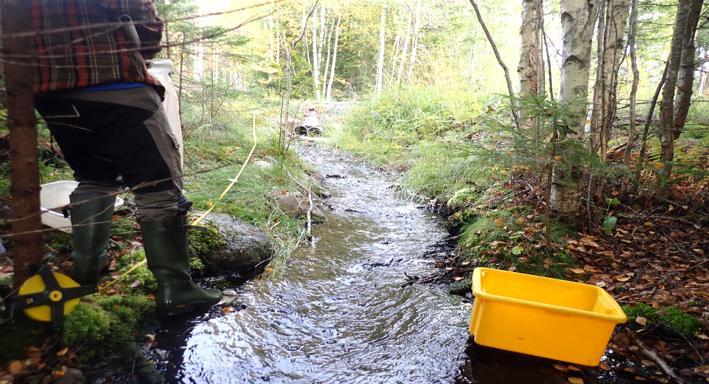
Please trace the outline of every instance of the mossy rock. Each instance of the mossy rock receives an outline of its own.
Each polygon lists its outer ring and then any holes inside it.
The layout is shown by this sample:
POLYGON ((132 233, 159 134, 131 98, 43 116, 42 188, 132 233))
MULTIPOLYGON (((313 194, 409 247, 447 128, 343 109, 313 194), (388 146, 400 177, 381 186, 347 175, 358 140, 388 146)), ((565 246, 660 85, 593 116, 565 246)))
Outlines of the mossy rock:
POLYGON ((190 250, 192 255, 202 260, 206 269, 214 273, 241 274, 249 274, 258 272, 264 268, 275 254, 275 247, 267 235, 259 228, 243 222, 229 215, 217 213, 212 213, 205 219, 203 224, 190 230, 189 241, 190 250))

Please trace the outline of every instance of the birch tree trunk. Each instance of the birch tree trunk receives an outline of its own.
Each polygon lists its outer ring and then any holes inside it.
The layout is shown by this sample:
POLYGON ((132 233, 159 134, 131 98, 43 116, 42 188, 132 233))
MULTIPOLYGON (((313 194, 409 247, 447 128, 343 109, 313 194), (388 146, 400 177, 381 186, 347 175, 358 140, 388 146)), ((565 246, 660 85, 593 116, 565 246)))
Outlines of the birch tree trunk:
POLYGON ((403 26, 403 19, 404 21, 403 13, 399 13, 397 31, 392 48, 391 55, 392 59, 391 68, 391 78, 394 79, 396 78, 398 63, 399 53, 402 42, 401 41, 402 37, 402 33, 401 26, 403 26))
POLYGON ((617 102, 618 72, 622 62, 625 47, 624 43, 625 29, 628 17, 630 4, 629 0, 605 0, 605 18, 601 14, 602 19, 605 20, 603 29, 599 28, 602 37, 599 42, 602 48, 599 52, 599 60, 596 85, 594 92, 594 98, 592 124, 593 139, 603 161, 605 157, 613 123, 616 114, 617 102))
POLYGON ((336 72, 337 54, 339 42, 339 38, 341 31, 341 26, 340 28, 341 20, 341 16, 338 16, 335 31, 335 39, 332 56, 332 63, 330 71, 330 76, 327 89, 326 97, 326 101, 330 102, 332 98, 332 90, 335 76, 336 72))
MULTIPOLYGON (((566 129, 562 134, 561 139, 566 141, 571 140, 579 140, 583 137, 583 133, 587 112, 588 87, 592 40, 593 33, 598 11, 598 0, 560 0, 563 43, 562 52, 562 61, 559 102, 567 107, 572 116, 566 129)), ((570 163, 568 159, 563 157, 563 145, 560 141, 560 153, 563 159, 554 165, 550 198, 550 206, 554 212, 564 215, 575 215, 580 208, 581 198, 580 183, 582 172, 578 164, 570 163)))
POLYGON ((383 88, 383 81, 384 63, 385 53, 386 21, 386 7, 382 6, 380 22, 379 50, 377 62, 377 68, 375 84, 375 92, 377 96, 381 95, 383 88))
POLYGON ((630 170, 630 156, 635 145, 635 141, 637 132, 636 125, 636 106, 637 92, 639 84, 639 77, 640 75, 637 63, 636 47, 636 42, 638 15, 638 0, 632 0, 631 4, 630 19, 630 30, 628 36, 628 52, 630 57, 631 69, 633 77, 629 99, 629 119, 628 138, 624 155, 624 163, 630 170))
MULTIPOLYGON (((9 157, 10 167, 12 223, 12 250, 14 265, 14 285, 17 289, 31 274, 35 273, 42 263, 43 255, 40 215, 38 150, 37 152, 37 130, 34 110, 33 89, 33 61, 24 63, 12 62, 4 62, 4 72, 7 97, 7 120, 9 128, 9 157)), ((24 0, 3 0, 1 7, 3 33, 23 32, 32 30, 29 7, 24 0)), ((3 52, 9 55, 35 55, 31 38, 7 38, 2 41, 3 52)))
POLYGON ((662 164, 658 166, 658 170, 656 174, 658 187, 657 193, 659 198, 667 198, 669 194, 669 182, 671 175, 671 171, 674 154, 674 101, 675 91, 682 55, 684 36, 686 32, 688 17, 690 12, 692 0, 680 0, 679 3, 675 21, 668 63, 667 75, 662 93, 663 100, 660 106, 661 120, 660 135, 662 164))
POLYGON ((413 15, 410 11, 409 13, 410 15, 404 40, 399 67, 397 75, 397 85, 400 85, 404 71, 404 67, 408 53, 412 27, 413 15))
POLYGON ((326 58, 324 70, 323 72, 324 76, 324 80, 322 83, 322 87, 321 94, 325 96, 327 89, 327 78, 329 71, 331 55, 332 47, 332 35, 335 28, 335 23, 334 20, 328 30, 327 37, 325 41, 327 44, 321 47, 325 49, 326 54, 326 58))
POLYGON ((411 81, 413 77, 413 71, 416 63, 418 42, 420 26, 420 20, 421 0, 416 0, 415 9, 413 17, 413 30, 411 52, 407 74, 407 81, 411 81))
POLYGON ((678 139, 683 130, 687 117, 691 102, 691 98, 693 93, 694 75, 696 69, 695 54, 696 50, 695 41, 697 26, 700 18, 702 6, 702 0, 691 0, 690 10, 688 15, 686 31, 684 37, 680 67, 677 84, 677 99, 674 109, 674 140, 678 139))
MULTIPOLYGON (((316 99, 321 100, 320 74, 320 61, 319 59, 320 55, 318 47, 318 42, 319 40, 317 24, 314 21, 312 31, 312 70, 313 84, 314 92, 316 99)), ((315 9, 314 20, 318 18, 317 11, 315 9)))

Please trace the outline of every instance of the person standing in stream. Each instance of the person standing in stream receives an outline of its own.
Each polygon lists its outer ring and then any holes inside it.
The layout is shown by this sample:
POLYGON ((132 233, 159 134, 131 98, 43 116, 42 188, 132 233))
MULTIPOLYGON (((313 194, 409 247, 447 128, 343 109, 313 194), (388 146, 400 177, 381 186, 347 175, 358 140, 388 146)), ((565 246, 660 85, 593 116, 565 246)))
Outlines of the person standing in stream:
POLYGON ((169 316, 211 306, 221 300, 220 290, 200 288, 191 280, 188 262, 187 231, 186 216, 192 204, 182 195, 182 170, 177 141, 171 133, 162 104, 164 89, 147 71, 146 62, 160 51, 163 23, 158 17, 153 0, 31 0, 26 2, 36 37, 35 103, 80 184, 70 196, 71 221, 73 230, 72 277, 82 284, 96 284, 108 262, 106 251, 111 232, 111 223, 116 195, 127 185, 133 192, 148 265, 158 283, 156 298, 158 314, 169 316))

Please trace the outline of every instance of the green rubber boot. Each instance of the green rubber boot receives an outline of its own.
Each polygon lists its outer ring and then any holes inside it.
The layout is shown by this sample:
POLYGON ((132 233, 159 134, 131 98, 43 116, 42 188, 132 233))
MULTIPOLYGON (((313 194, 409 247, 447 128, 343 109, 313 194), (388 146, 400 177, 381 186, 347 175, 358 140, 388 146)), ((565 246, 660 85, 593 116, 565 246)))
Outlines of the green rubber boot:
POLYGON ((112 218, 114 211, 114 206, 116 197, 90 193, 83 193, 70 195, 71 207, 72 238, 73 248, 71 255, 73 262, 71 277, 81 285, 96 285, 103 271, 108 263, 108 256, 106 252, 111 233, 112 218))
POLYGON ((220 301, 222 297, 221 291, 214 289, 205 289, 197 286, 190 277, 186 217, 182 215, 171 219, 160 222, 141 222, 141 228, 148 266, 156 278, 158 285, 158 291, 156 297, 158 315, 170 316, 210 307, 220 301))

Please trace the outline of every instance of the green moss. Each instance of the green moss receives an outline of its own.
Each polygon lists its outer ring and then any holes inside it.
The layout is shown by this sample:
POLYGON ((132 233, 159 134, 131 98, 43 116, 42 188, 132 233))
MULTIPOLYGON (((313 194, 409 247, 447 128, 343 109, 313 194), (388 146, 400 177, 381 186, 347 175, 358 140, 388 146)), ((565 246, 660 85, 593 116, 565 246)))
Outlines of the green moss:
POLYGON ((622 307, 630 321, 634 321, 637 317, 644 317, 651 323, 656 323, 661 325, 688 338, 694 337, 701 327, 700 321, 691 315, 685 313, 675 307, 664 307, 657 309, 643 303, 639 303, 635 305, 627 305, 622 307))
POLYGON ((111 328, 111 316, 104 309, 97 305, 89 303, 80 303, 75 309, 65 320, 63 330, 62 341, 65 345, 75 347, 90 347, 83 349, 82 358, 86 359, 90 359, 95 356, 98 347, 106 338, 111 328))
POLYGON ((129 274, 125 274, 129 270, 136 264, 145 260, 145 251, 141 248, 125 255, 120 258, 117 263, 117 271, 121 276, 125 276, 124 279, 130 285, 139 288, 145 292, 151 292, 157 290, 157 283, 151 271, 148 269, 147 264, 144 264, 134 270, 129 274))
POLYGON ((117 215, 114 220, 112 224, 112 235, 126 240, 132 240, 136 238, 139 233, 139 230, 135 221, 132 217, 121 215, 117 215))
POLYGON ((455 192, 451 198, 447 202, 448 207, 451 209, 458 209, 469 205, 473 202, 478 199, 480 194, 477 190, 473 188, 467 187, 468 188, 463 188, 455 192))
POLYGON ((206 255, 212 253, 226 244, 224 237, 214 225, 210 223, 206 223, 194 228, 189 231, 188 239, 190 254, 193 259, 190 263, 192 267, 200 267, 200 269, 204 267, 200 260, 206 255))
POLYGON ((131 356, 136 352, 137 345, 136 338, 141 334, 140 330, 145 327, 145 321, 153 310, 155 304, 142 295, 113 295, 109 296, 99 295, 94 295, 86 302, 80 303, 74 311, 66 319, 63 330, 62 340, 65 345, 81 350, 80 358, 85 363, 95 358, 131 356))

